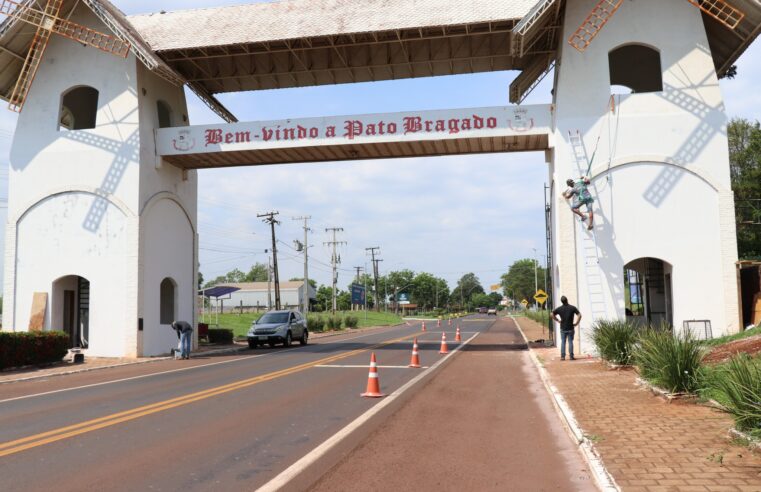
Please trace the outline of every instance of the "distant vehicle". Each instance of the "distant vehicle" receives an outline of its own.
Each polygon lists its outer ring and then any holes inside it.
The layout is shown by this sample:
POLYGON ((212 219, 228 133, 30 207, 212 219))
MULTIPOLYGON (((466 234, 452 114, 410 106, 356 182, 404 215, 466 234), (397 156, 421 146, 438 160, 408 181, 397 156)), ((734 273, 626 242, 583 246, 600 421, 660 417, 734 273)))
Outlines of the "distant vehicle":
POLYGON ((277 343, 282 343, 284 347, 289 347, 293 340, 299 340, 301 345, 307 345, 309 336, 306 319, 298 311, 292 310, 280 310, 278 311, 269 311, 252 323, 247 335, 249 347, 254 348, 261 344, 267 343, 270 347, 274 347, 277 343))
POLYGON ((489 308, 487 312, 487 315, 497 315, 497 309, 495 308, 489 308))
POLYGON ((478 313, 482 314, 486 314, 488 310, 486 307, 481 307, 479 308, 478 309, 478 313))

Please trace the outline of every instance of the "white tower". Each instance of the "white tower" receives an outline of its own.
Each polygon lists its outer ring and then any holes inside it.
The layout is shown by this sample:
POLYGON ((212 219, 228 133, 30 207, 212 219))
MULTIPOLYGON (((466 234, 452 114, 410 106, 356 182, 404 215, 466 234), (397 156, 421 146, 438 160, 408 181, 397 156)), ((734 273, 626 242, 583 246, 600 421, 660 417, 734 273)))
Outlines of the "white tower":
MULTIPOLYGON (((186 172, 169 165, 162 165, 155 152, 154 130, 161 126, 187 125, 187 112, 183 89, 160 77, 135 56, 135 45, 127 58, 116 57, 53 34, 19 119, 12 147, 6 241, 3 330, 27 331, 34 297, 45 300, 44 328, 69 331, 74 345, 86 346, 91 355, 110 356, 154 355, 167 352, 178 342, 169 325, 175 318, 193 322, 197 263, 196 206, 197 181, 195 171, 186 172)), ((70 20, 109 33, 102 12, 97 15, 80 3, 70 20)), ((121 19, 110 18, 112 28, 121 19)))
MULTIPOLYGON (((738 305, 735 264, 737 257, 733 195, 730 185, 726 123, 723 102, 700 10, 685 1, 638 0, 625 2, 583 53, 563 41, 561 45, 554 92, 556 108, 555 147, 550 170, 553 186, 554 275, 556 299, 565 294, 583 312, 582 337, 586 338, 594 318, 625 318, 655 323, 669 322, 679 331, 686 320, 709 320, 714 337, 738 331, 738 305), (561 195, 568 179, 585 174, 591 175, 595 217, 594 233, 586 231, 561 195), (595 154, 590 170, 587 163, 595 154)), ((568 40, 597 2, 592 0, 569 0, 563 25, 563 39, 568 40)))

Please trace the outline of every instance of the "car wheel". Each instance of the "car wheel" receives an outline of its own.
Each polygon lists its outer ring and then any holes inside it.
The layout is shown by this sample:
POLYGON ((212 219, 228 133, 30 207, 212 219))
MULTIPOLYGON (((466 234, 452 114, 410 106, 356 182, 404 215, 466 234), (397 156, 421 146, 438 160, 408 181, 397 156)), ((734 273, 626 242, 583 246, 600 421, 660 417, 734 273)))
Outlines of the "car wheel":
POLYGON ((307 330, 305 328, 302 335, 302 336, 300 339, 300 344, 303 345, 307 345, 309 335, 307 330))
POLYGON ((288 332, 287 332, 286 336, 283 342, 283 347, 290 347, 292 342, 292 336, 290 331, 288 332))
POLYGON ((257 348, 258 345, 257 341, 249 340, 248 343, 248 345, 250 349, 254 349, 257 348))

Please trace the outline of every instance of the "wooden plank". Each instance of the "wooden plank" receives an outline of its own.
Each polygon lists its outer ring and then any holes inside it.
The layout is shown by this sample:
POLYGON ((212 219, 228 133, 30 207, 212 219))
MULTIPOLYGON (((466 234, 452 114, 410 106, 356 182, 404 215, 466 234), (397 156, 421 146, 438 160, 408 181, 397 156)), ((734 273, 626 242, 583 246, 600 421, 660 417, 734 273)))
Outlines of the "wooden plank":
POLYGON ((28 327, 28 331, 41 331, 44 329, 44 325, 47 303, 47 299, 48 295, 47 292, 33 292, 33 297, 30 320, 28 327))
POLYGON ((761 294, 756 294, 754 298, 753 305, 752 322, 755 326, 761 324, 761 294))

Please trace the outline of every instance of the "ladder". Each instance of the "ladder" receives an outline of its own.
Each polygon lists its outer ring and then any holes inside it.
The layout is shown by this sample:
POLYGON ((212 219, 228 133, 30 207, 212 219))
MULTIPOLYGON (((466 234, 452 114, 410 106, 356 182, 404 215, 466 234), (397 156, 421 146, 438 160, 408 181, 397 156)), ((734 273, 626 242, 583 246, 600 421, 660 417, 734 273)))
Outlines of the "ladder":
POLYGON ((584 221, 579 219, 580 254, 583 265, 582 270, 586 286, 586 297, 589 303, 590 309, 590 315, 592 323, 600 319, 604 319, 608 316, 607 303, 605 292, 606 287, 599 263, 600 263, 600 258, 595 229, 588 230, 584 221))
MULTIPOLYGON (((574 220, 579 220, 579 231, 578 235, 580 246, 577 256, 582 264, 582 269, 577 269, 584 278, 586 286, 586 295, 589 302, 592 322, 608 317, 604 278, 599 265, 600 261, 600 256, 595 229, 588 230, 585 222, 580 218, 574 216, 574 220)), ((589 173, 591 162, 589 158, 580 132, 578 130, 574 133, 569 130, 569 140, 574 161, 580 176, 589 173)))
POLYGON ((569 38, 568 43, 580 52, 584 52, 594 38, 622 4, 624 0, 600 0, 595 6, 576 31, 569 38))

